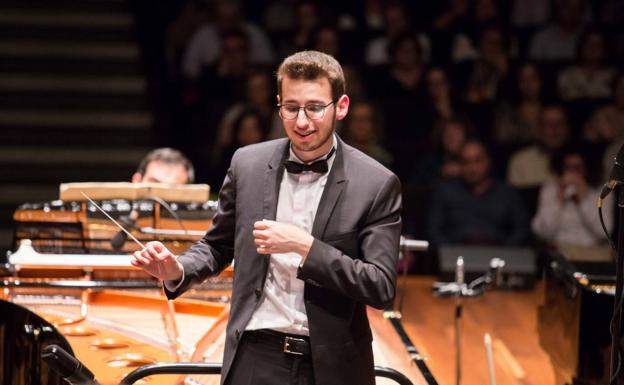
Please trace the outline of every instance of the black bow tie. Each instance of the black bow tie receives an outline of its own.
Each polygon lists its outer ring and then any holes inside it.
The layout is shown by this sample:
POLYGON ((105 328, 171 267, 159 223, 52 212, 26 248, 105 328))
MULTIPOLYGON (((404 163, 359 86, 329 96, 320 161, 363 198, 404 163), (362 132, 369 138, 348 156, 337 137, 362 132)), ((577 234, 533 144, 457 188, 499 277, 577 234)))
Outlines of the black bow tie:
POLYGON ((335 150, 333 147, 332 149, 325 159, 319 160, 314 162, 310 164, 305 164, 288 160, 284 161, 284 165, 288 173, 297 174, 307 171, 311 171, 317 173, 323 174, 328 172, 328 159, 334 154, 335 150))

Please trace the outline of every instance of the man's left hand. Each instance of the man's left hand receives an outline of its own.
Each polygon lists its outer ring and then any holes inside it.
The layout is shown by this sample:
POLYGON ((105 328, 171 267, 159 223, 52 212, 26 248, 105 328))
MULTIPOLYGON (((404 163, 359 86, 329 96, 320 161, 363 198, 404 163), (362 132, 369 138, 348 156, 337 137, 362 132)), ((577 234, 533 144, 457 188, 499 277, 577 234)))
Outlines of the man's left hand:
POLYGON ((253 232, 255 244, 257 245, 257 253, 264 254, 283 253, 294 252, 299 254, 304 258, 306 258, 314 240, 312 236, 304 230, 291 224, 267 220, 254 222, 254 228, 253 232))

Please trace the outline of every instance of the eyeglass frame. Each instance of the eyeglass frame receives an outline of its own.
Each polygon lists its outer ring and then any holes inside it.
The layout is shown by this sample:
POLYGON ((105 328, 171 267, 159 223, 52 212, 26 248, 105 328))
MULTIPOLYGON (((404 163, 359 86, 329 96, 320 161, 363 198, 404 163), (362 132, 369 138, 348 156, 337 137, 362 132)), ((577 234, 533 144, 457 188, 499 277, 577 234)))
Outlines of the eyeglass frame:
POLYGON ((300 109, 301 110, 302 108, 307 119, 318 121, 323 119, 325 115, 326 110, 331 104, 335 104, 338 100, 333 100, 326 104, 327 105, 317 104, 313 103, 302 106, 297 106, 298 108, 296 115, 292 118, 288 118, 284 117, 282 113, 281 108, 286 105, 295 105, 295 103, 289 103, 283 104, 281 103, 277 104, 278 109, 278 113, 281 118, 285 120, 295 120, 298 118, 300 109), (322 116, 319 118, 311 118, 308 114, 306 107, 311 106, 323 106, 322 116))

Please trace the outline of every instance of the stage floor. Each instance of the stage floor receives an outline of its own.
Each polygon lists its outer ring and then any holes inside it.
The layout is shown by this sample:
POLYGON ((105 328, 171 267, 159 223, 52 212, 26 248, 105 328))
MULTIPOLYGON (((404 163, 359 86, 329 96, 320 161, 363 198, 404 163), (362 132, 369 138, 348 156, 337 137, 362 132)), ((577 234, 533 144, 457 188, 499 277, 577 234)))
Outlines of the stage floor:
MULTIPOLYGON (((484 333, 490 333, 492 340, 497 385, 555 385, 554 375, 549 357, 539 345, 537 327, 537 308, 543 301, 543 285, 539 282, 532 291, 512 291, 492 290, 478 298, 467 298, 463 300, 462 335, 462 376, 461 385, 484 385, 489 384, 486 353, 484 342, 484 333)), ((440 385, 455 385, 455 347, 454 324, 455 298, 439 298, 432 295, 431 287, 435 277, 407 276, 403 308, 403 325, 419 352, 428 357, 427 365, 440 385)), ((402 278, 399 278, 399 288, 403 285, 402 278)))

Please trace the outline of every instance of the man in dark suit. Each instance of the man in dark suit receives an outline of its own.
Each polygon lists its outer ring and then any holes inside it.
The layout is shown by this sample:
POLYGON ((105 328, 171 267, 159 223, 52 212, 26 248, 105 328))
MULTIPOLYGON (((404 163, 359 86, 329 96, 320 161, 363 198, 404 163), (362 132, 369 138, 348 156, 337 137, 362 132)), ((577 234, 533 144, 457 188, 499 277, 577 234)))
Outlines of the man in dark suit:
POLYGON ((278 104, 287 137, 242 148, 235 153, 219 195, 219 209, 206 236, 178 258, 157 242, 149 242, 145 250, 135 253, 134 263, 165 282, 168 298, 175 298, 192 285, 218 273, 235 259, 235 272, 223 363, 222 383, 231 385, 254 384, 275 384, 371 385, 375 382, 370 328, 366 314, 366 305, 384 309, 393 300, 396 283, 396 267, 401 227, 401 211, 400 183, 397 177, 376 161, 342 142, 335 134, 335 123, 347 115, 349 105, 342 69, 335 59, 321 52, 303 51, 286 58, 278 70, 278 104))

